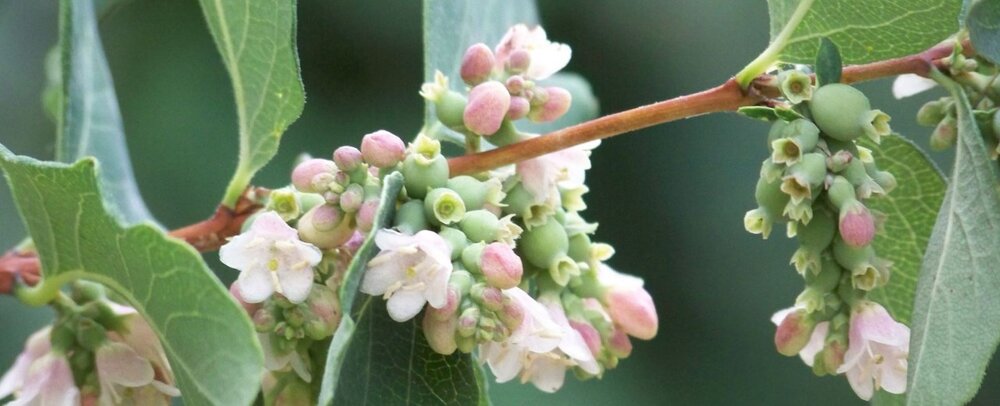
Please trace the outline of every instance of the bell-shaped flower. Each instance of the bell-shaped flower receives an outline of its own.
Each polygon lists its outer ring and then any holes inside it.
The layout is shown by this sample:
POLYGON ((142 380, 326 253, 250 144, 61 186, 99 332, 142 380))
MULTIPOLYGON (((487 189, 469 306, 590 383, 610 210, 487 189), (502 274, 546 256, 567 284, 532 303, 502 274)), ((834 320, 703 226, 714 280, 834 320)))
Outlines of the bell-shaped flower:
POLYGON ((506 315, 505 319, 509 320, 508 327, 512 329, 511 335, 503 342, 487 342, 481 345, 479 351, 480 359, 487 363, 499 383, 506 382, 519 375, 522 370, 530 370, 531 355, 547 354, 558 348, 565 334, 564 329, 553 321, 547 309, 521 289, 517 287, 503 290, 505 305, 503 311, 506 315))
POLYGON ((170 397, 180 396, 180 392, 173 384, 173 375, 159 340, 150 326, 134 308, 111 303, 111 307, 117 315, 125 318, 125 329, 123 333, 109 332, 107 342, 95 351, 96 366, 101 387, 100 404, 119 404, 125 401, 135 404, 147 404, 170 405, 170 397))
POLYGON ((640 339, 647 340, 652 339, 658 332, 658 316, 651 296, 643 287, 644 281, 637 277, 618 272, 601 262, 598 266, 598 280, 605 290, 602 299, 612 319, 627 334, 640 339))
POLYGON ((286 371, 290 369, 294 371, 304 382, 311 382, 312 377, 308 359, 304 357, 295 349, 282 353, 277 350, 271 340, 271 333, 258 333, 257 336, 261 344, 264 355, 264 365, 267 370, 272 371, 286 371))
POLYGON ((571 48, 564 44, 549 41, 543 27, 537 26, 529 29, 525 24, 519 24, 510 28, 495 49, 495 60, 500 69, 513 65, 518 72, 523 71, 523 75, 528 79, 535 80, 546 79, 566 66, 571 58, 572 54, 571 48))
POLYGON ((0 400, 10 395, 19 392, 25 385, 26 379, 33 364, 51 351, 50 336, 51 327, 47 326, 42 329, 32 334, 27 341, 24 350, 17 358, 13 366, 0 379, 0 400))
POLYGON ((23 379, 21 388, 15 391, 16 398, 7 406, 48 405, 80 405, 80 391, 75 385, 73 373, 65 356, 52 352, 48 352, 30 364, 23 379))
POLYGON ((901 394, 906 391, 907 369, 910 330, 907 326, 894 320, 882 305, 872 302, 862 302, 853 308, 850 322, 848 350, 844 355, 844 362, 836 372, 845 373, 852 388, 861 399, 868 401, 877 388, 893 394, 901 394))
POLYGON ((381 252, 369 262, 360 287, 361 292, 371 295, 381 295, 388 300, 387 308, 391 318, 399 322, 407 321, 419 313, 427 302, 434 308, 442 308, 447 302, 448 281, 453 268, 451 260, 451 248, 448 242, 438 234, 427 230, 422 230, 411 236, 394 231, 384 229, 378 231, 375 237, 375 241, 381 252))
POLYGON ((540 390, 551 393, 557 391, 564 383, 565 373, 568 368, 579 367, 589 375, 598 375, 601 371, 600 367, 586 342, 579 332, 570 325, 562 305, 557 297, 543 297, 538 300, 544 305, 553 321, 560 327, 563 336, 557 348, 550 352, 542 354, 529 354, 529 360, 521 375, 522 382, 530 381, 540 390))
POLYGON ((307 298, 314 279, 313 267, 317 265, 323 257, 320 250, 314 246, 299 239, 297 231, 288 225, 275 212, 265 212, 256 218, 248 231, 233 238, 220 249, 220 260, 226 265, 241 271, 237 283, 242 299, 249 303, 263 302, 275 292, 282 294, 292 303, 300 303, 307 298))
POLYGON ((536 204, 547 204, 558 205, 561 201, 560 188, 567 189, 579 188, 584 186, 586 172, 591 166, 589 157, 590 151, 599 145, 600 141, 593 141, 520 162, 516 166, 516 172, 525 188, 534 198, 536 204))
MULTIPOLYGON (((829 322, 824 321, 816 324, 811 334, 807 343, 798 353, 799 356, 806 365, 813 367, 816 355, 824 348, 824 342, 829 330, 829 322)), ((797 306, 792 307, 780 310, 772 315, 771 322, 777 326, 780 326, 787 316, 803 307, 797 306)))

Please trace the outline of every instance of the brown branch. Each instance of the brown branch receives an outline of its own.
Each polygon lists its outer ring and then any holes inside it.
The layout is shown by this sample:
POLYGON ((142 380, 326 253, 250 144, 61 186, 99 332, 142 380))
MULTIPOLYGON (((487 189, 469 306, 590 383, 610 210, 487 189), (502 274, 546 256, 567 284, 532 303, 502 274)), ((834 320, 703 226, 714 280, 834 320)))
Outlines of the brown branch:
MULTIPOLYGON (((220 205, 212 217, 206 220, 171 231, 169 235, 183 240, 198 250, 204 252, 216 250, 230 237, 239 233, 243 223, 247 218, 262 207, 258 204, 259 197, 268 193, 267 189, 250 187, 244 194, 233 209, 220 205)), ((8 252, 0 257, 0 294, 11 294, 18 281, 33 287, 40 279, 40 263, 36 253, 28 251, 19 251, 15 249, 8 252)))
MULTIPOLYGON (((507 146, 484 152, 451 158, 449 164, 451 175, 472 174, 533 158, 591 141, 611 137, 655 125, 714 112, 735 111, 741 107, 767 103, 768 99, 779 96, 776 77, 761 74, 745 92, 732 78, 717 87, 697 93, 686 95, 602 117, 507 146)), ((845 83, 853 83, 912 72, 926 77, 932 63, 941 66, 941 58, 947 57, 953 50, 951 43, 945 43, 914 55, 843 68, 841 80, 845 83)), ((965 52, 971 55, 971 47, 965 43, 965 52)))

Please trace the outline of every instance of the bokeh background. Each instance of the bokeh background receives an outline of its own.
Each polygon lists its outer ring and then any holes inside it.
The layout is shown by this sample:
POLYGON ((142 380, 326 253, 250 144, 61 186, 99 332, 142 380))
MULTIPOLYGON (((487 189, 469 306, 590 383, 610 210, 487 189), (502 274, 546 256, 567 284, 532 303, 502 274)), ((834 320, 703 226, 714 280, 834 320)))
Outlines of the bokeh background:
MULTIPOLYGON (((779 356, 773 349, 772 312, 791 305, 803 283, 787 262, 795 247, 780 234, 766 242, 743 231, 742 214, 754 207, 753 190, 760 162, 765 158, 766 125, 731 114, 719 114, 662 125, 607 141, 594 153, 586 217, 601 224, 596 239, 616 245, 613 267, 643 276, 658 305, 661 326, 659 336, 648 342, 636 342, 634 355, 600 380, 579 383, 572 379, 557 395, 543 394, 529 385, 493 385, 491 395, 496 404, 630 404, 860 404, 843 377, 815 378, 799 359, 779 356)), ((195 0, 132 0, 124 3, 102 18, 101 31, 122 109, 128 141, 141 191, 159 222, 171 228, 197 221, 211 214, 236 163, 236 119, 229 81, 195 0)), ((550 38, 572 45, 575 55, 568 69, 588 77, 606 114, 714 86, 736 72, 768 44, 765 1, 566 1, 544 0, 538 5, 550 38)), ((328 155, 338 145, 359 143, 361 135, 383 127, 409 139, 421 125, 422 101, 416 93, 422 78, 420 1, 301 1, 299 7, 298 45, 307 96, 305 112, 284 137, 279 155, 255 180, 262 186, 282 185, 297 154, 328 155)), ((0 0, 0 142, 17 153, 52 159, 55 127, 42 111, 43 63, 46 52, 57 40, 57 1, 0 0)), ((9 297, 0 297, 0 369, 10 366, 28 334, 49 320, 48 310, 27 308, 9 297)), ((912 118, 919 105, 937 94, 895 103, 889 94, 889 80, 863 85, 877 106, 894 116, 893 127, 925 146, 929 129, 916 127, 912 118)), ((25 235, 6 187, 0 187, 0 247, 7 249, 25 235)), ((976 404, 1000 403, 1000 367, 992 366, 976 404)), ((208 253, 208 261, 224 281, 236 276, 208 253)), ((949 153, 935 153, 935 158, 947 166, 949 153)))

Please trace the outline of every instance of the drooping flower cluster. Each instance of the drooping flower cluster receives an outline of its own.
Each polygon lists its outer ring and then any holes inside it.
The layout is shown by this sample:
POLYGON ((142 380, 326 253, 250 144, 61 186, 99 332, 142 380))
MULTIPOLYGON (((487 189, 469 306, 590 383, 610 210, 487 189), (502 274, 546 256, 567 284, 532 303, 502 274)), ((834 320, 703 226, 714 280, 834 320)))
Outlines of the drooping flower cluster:
POLYGON ((10 405, 40 405, 122 404, 169 405, 171 397, 180 396, 179 392, 173 385, 173 375, 156 335, 135 309, 108 301, 100 286, 84 282, 79 282, 74 285, 73 298, 67 298, 56 308, 59 316, 53 325, 45 327, 32 335, 12 368, 0 378, 0 400, 10 395, 16 396, 10 405))
POLYGON ((781 92, 792 105, 776 107, 774 122, 768 136, 769 158, 764 161, 755 194, 759 207, 747 213, 745 220, 746 229, 767 239, 775 223, 786 223, 788 237, 795 237, 800 245, 790 261, 805 280, 805 287, 793 307, 777 312, 771 320, 777 325, 775 344, 781 355, 798 355, 819 375, 845 373, 858 396, 868 401, 878 388, 893 393, 903 393, 905 389, 909 329, 892 318, 882 306, 867 299, 867 293, 888 283, 891 263, 877 256, 872 246, 877 226, 877 217, 864 203, 867 199, 888 194, 897 184, 891 174, 878 168, 870 150, 856 143, 862 135, 876 143, 891 133, 888 115, 871 108, 866 96, 850 86, 830 83, 814 89, 809 75, 796 71, 786 71, 779 75, 781 92))

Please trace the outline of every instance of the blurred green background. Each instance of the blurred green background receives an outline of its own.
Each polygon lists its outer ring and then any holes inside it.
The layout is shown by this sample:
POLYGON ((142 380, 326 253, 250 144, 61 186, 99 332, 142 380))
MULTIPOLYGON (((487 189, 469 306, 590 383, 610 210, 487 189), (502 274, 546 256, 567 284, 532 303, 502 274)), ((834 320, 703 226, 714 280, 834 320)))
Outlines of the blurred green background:
MULTIPOLYGON (((778 232, 769 242, 743 231, 742 214, 754 207, 753 190, 760 162, 764 159, 766 125, 731 114, 719 114, 659 126, 605 142, 594 154, 586 217, 601 224, 596 239, 614 244, 618 252, 610 265, 643 276, 658 305, 661 326, 658 338, 635 344, 634 355, 597 382, 570 382, 556 395, 545 395, 529 385, 492 385, 492 397, 497 405, 545 404, 860 404, 843 377, 815 378, 799 359, 779 356, 773 349, 772 312, 791 305, 803 283, 787 262, 795 247, 778 232)), ((101 21, 101 31, 115 81, 136 174, 149 207, 163 225, 171 228, 201 220, 212 212, 236 163, 236 119, 229 81, 195 0, 136 0, 119 5, 101 21)), ((572 45, 575 55, 568 69, 588 77, 606 114, 718 85, 767 46, 767 11, 765 1, 545 1, 538 6, 550 38, 572 45)), ((420 1, 302 1, 299 7, 298 45, 307 96, 306 112, 286 133, 279 155, 255 181, 262 186, 278 186, 286 182, 291 163, 301 151, 324 157, 341 144, 358 144, 362 135, 382 127, 410 139, 421 124, 422 102, 417 93, 422 78, 420 1)), ((44 84, 43 59, 57 39, 56 1, 0 0, 0 142, 17 153, 52 159, 54 127, 44 114, 39 96, 44 84)), ((10 365, 30 332, 47 322, 50 313, 43 309, 30 309, 7 297, 0 297, 0 369, 10 365)), ((893 127, 925 146, 929 130, 915 126, 912 116, 921 103, 937 95, 926 95, 899 103, 890 99, 888 79, 864 85, 875 105, 894 116, 893 127)), ((7 248, 21 239, 24 231, 6 187, 0 187, 0 247, 7 248)), ((1000 367, 993 363, 976 404, 1000 403, 1000 367)), ((208 254, 209 263, 224 280, 236 275, 208 254)), ((935 153, 935 158, 947 166, 949 153, 935 153)))

